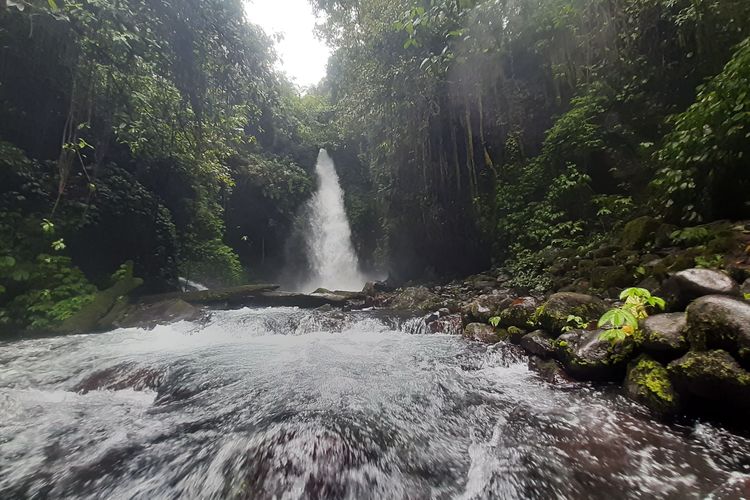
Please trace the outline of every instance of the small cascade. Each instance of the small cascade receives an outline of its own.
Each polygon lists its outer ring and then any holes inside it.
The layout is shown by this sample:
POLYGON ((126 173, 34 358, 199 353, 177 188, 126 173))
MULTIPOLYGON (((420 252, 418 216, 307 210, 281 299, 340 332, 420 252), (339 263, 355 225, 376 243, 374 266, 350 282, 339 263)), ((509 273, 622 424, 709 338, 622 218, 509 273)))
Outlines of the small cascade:
POLYGON ((310 278, 301 289, 308 292, 321 287, 333 290, 361 290, 366 281, 365 276, 360 272, 358 260, 351 241, 351 230, 344 206, 344 196, 333 161, 325 149, 321 149, 317 158, 316 171, 318 183, 317 191, 307 205, 308 215, 307 233, 305 235, 305 244, 311 268, 310 278))

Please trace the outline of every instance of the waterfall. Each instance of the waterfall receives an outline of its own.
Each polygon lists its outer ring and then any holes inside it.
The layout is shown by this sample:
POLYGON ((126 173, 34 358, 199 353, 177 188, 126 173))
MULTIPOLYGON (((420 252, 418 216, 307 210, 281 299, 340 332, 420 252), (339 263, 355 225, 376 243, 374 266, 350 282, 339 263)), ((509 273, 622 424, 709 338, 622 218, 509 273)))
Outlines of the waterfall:
POLYGON ((351 241, 351 229, 345 211, 343 194, 333 161, 325 149, 320 149, 316 165, 317 190, 307 206, 308 218, 307 231, 305 235, 305 243, 311 268, 311 277, 303 288, 308 291, 323 287, 333 290, 361 290, 366 280, 360 271, 358 260, 351 241))

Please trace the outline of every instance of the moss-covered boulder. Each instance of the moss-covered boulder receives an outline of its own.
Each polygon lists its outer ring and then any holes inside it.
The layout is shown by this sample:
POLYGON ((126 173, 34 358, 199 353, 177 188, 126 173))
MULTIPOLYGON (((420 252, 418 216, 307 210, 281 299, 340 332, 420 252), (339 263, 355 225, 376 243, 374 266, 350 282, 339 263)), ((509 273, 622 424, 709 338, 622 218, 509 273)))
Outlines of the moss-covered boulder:
POLYGON ((671 415, 677 413, 680 408, 680 399, 672 384, 665 366, 646 355, 641 355, 628 365, 624 387, 627 395, 661 415, 671 415))
POLYGON ((500 312, 500 326, 507 327, 514 327, 526 329, 533 324, 532 318, 539 305, 539 301, 533 297, 521 297, 513 300, 507 308, 500 312))
POLYGON ((465 304, 461 307, 461 311, 470 321, 482 322, 486 323, 489 319, 500 315, 502 311, 510 305, 513 301, 506 294, 485 294, 477 297, 473 300, 465 304))
POLYGON ((687 323, 688 339, 693 350, 723 349, 735 355, 745 363, 750 364, 750 303, 742 300, 720 295, 704 296, 694 302, 687 308, 687 323))
POLYGON ((640 327, 641 337, 641 346, 644 351, 660 359, 674 359, 687 352, 689 346, 686 334, 687 325, 685 313, 665 313, 651 316, 641 321, 640 327))
POLYGON ((443 300, 438 296, 425 287, 409 287, 400 290, 394 295, 389 304, 390 307, 394 309, 416 311, 422 311, 426 312, 438 310, 445 305, 443 300))
MULTIPOLYGON (((498 342, 504 340, 499 332, 494 329, 491 325, 484 323, 469 323, 464 329, 464 336, 470 339, 489 344, 493 344, 498 342)), ((504 333, 507 337, 507 332, 504 333)))
POLYGON ((55 334, 80 334, 109 329, 111 325, 102 322, 114 308, 121 308, 127 303, 126 296, 143 284, 143 279, 132 276, 132 263, 130 263, 125 276, 121 277, 113 286, 96 294, 94 299, 74 315, 52 330, 55 334))
POLYGON ((599 298, 589 295, 571 292, 560 292, 552 295, 541 307, 537 312, 537 319, 540 326, 553 335, 561 333, 568 324, 568 318, 571 316, 576 316, 587 322, 590 321, 598 320, 607 309, 607 305, 599 298))
POLYGON ((555 355, 556 349, 555 339, 545 331, 541 330, 537 330, 523 336, 520 341, 520 345, 528 353, 545 359, 553 357, 555 355))
POLYGON ((590 278, 591 285, 595 288, 602 290, 608 290, 612 288, 623 288, 634 284, 634 277, 624 265, 611 265, 596 267, 591 271, 590 278))
POLYGON ((622 231, 620 240, 623 247, 627 249, 639 249, 654 241, 657 231, 661 225, 659 221, 649 216, 642 216, 627 223, 624 227, 622 231))
POLYGON ((668 364, 667 369, 677 391, 683 399, 688 398, 696 408, 730 416, 737 416, 736 412, 740 412, 746 417, 750 415, 750 373, 741 367, 737 361, 727 352, 723 350, 701 351, 692 351, 668 364))
POLYGON ((663 289, 665 297, 672 308, 681 309, 693 300, 706 295, 725 295, 739 297, 740 293, 739 285, 729 276, 717 270, 698 268, 690 268, 677 272, 664 283, 663 289))
POLYGON ((556 342, 556 357, 561 362, 567 373, 579 380, 604 381, 622 380, 627 363, 632 357, 635 350, 635 339, 631 336, 627 336, 623 341, 613 342, 599 338, 604 330, 574 330, 560 336, 556 342))

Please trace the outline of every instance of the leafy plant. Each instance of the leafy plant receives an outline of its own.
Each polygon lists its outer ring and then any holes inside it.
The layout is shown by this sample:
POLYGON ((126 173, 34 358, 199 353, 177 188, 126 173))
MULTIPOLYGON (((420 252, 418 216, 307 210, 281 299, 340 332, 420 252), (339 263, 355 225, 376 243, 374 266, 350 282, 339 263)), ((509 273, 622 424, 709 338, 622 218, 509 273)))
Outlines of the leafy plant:
POLYGON ((716 254, 709 257, 699 256, 695 257, 695 262, 696 266, 700 268, 711 269, 719 269, 724 267, 724 256, 720 254, 716 254))
POLYGON ((705 243, 712 237, 710 232, 705 226, 698 226, 694 227, 690 227, 678 230, 670 234, 670 237, 674 244, 685 246, 697 246, 705 243))
POLYGON ((501 320, 502 319, 498 316, 494 316, 496 317, 492 317, 488 320, 489 324, 493 326, 494 327, 498 327, 499 324, 501 320))
POLYGON ((612 342, 618 342, 636 333, 639 327, 639 321, 648 317, 648 308, 664 309, 666 304, 663 299, 652 295, 648 289, 633 287, 621 291, 620 300, 624 300, 624 304, 620 307, 611 309, 602 315, 598 322, 598 327, 607 329, 600 335, 600 339, 612 342))
POLYGON ((589 324, 588 322, 583 320, 580 316, 573 315, 569 315, 566 319, 567 325, 561 330, 564 332, 568 332, 575 329, 584 329, 588 328, 589 324))

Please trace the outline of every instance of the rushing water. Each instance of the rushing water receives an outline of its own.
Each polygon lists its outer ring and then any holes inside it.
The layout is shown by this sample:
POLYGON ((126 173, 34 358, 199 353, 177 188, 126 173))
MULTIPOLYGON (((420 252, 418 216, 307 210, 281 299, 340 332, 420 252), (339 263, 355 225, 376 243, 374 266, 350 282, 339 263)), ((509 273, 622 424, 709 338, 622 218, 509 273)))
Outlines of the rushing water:
POLYGON ((308 312, 284 308, 216 312, 203 323, 180 323, 151 330, 130 329, 101 334, 23 340, 0 344, 0 498, 390 498, 740 498, 750 485, 750 441, 710 425, 668 426, 653 421, 642 409, 610 390, 585 386, 563 387, 548 385, 527 369, 525 359, 510 345, 483 346, 455 336, 414 334, 414 323, 371 313, 308 312))
POLYGON ((306 208, 308 220, 305 229, 305 240, 311 268, 311 276, 308 282, 302 287, 302 291, 310 292, 320 287, 324 287, 333 290, 361 290, 366 280, 359 270, 359 263, 351 241, 351 228, 345 211, 344 196, 333 161, 325 149, 320 149, 316 165, 316 172, 318 183, 316 191, 306 208))

